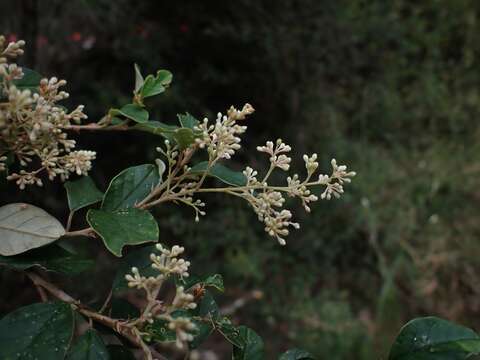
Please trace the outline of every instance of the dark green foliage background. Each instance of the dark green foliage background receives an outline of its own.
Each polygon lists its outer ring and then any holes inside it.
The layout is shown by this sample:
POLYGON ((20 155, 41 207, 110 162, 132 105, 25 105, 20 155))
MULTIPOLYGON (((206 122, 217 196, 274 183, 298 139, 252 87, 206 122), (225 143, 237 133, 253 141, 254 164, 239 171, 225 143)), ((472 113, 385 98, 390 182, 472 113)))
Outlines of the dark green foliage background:
MULTIPOLYGON (((256 289, 263 292, 263 299, 246 303, 233 317, 256 330, 264 339, 269 354, 277 354, 293 345, 310 351, 321 359, 368 359, 384 357, 401 324, 416 315, 435 314, 479 329, 480 231, 478 177, 479 172, 480 54, 480 2, 469 0, 406 1, 402 0, 313 0, 163 1, 51 0, 48 7, 34 1, 2 1, 0 32, 28 40, 26 64, 42 73, 68 79, 72 102, 85 104, 91 119, 99 119, 108 108, 126 104, 133 88, 133 62, 140 64, 146 74, 163 67, 175 74, 172 87, 151 104, 157 111, 151 117, 164 122, 176 122, 176 113, 189 112, 198 118, 212 116, 230 106, 251 102, 257 111, 250 120, 243 150, 234 160, 240 169, 246 162, 258 168, 264 165, 254 151, 256 145, 280 136, 295 149, 299 166, 304 152, 318 152, 325 172, 333 155, 359 173, 342 200, 317 203, 308 217, 297 204, 292 204, 304 226, 290 236, 287 247, 281 247, 265 235, 251 210, 234 199, 210 195, 205 219, 195 225, 190 211, 173 206, 156 210, 162 242, 169 244, 185 243, 197 274, 223 273, 227 291, 219 303, 226 305, 256 289)), ((82 135, 78 145, 99 151, 92 177, 103 191, 110 179, 126 167, 154 160, 158 137, 142 134, 101 134, 82 135)), ((98 289, 106 293, 117 260, 100 250, 101 242, 89 245, 97 257, 97 285, 87 281, 82 289, 65 279, 65 286, 82 299, 101 301, 98 289)), ((1 275, 0 314, 31 301, 36 295, 19 275, 4 270, 1 275)), ((67 201, 61 184, 48 184, 49 198, 35 188, 22 192, 22 200, 39 205, 65 221, 67 201)), ((1 184, 1 204, 19 200, 13 184, 1 184)), ((209 343, 223 358, 228 350, 214 340, 209 343)))

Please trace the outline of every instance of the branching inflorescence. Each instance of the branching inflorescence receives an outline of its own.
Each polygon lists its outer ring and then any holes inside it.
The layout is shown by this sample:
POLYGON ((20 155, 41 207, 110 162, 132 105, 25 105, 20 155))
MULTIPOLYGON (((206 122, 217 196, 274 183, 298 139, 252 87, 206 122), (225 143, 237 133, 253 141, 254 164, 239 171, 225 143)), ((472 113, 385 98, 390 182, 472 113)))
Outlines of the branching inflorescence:
POLYGON ((125 276, 129 287, 145 291, 147 303, 140 317, 130 322, 125 323, 124 326, 129 327, 140 336, 149 334, 142 334, 140 330, 146 323, 153 323, 154 319, 164 320, 168 322, 168 328, 176 332, 176 344, 178 348, 183 348, 184 343, 193 339, 191 332, 196 327, 189 317, 174 316, 175 311, 182 310, 195 309, 197 305, 194 301, 194 297, 191 293, 186 293, 183 286, 177 286, 175 296, 169 305, 157 299, 159 293, 166 280, 172 276, 176 275, 181 278, 185 278, 189 276, 188 269, 191 263, 177 257, 184 252, 184 248, 176 245, 169 250, 158 244, 156 247, 160 254, 152 253, 150 257, 152 263, 151 267, 157 271, 159 275, 146 277, 141 275, 138 268, 134 267, 131 270, 132 273, 125 276))
MULTIPOLYGON (((287 177, 285 186, 274 186, 269 183, 271 174, 277 169, 286 172, 290 169, 291 159, 288 155, 292 148, 280 139, 275 142, 268 141, 264 146, 257 147, 258 151, 267 154, 270 165, 263 178, 258 178, 258 171, 248 167, 243 171, 246 183, 222 188, 203 188, 205 179, 221 160, 229 160, 241 146, 241 135, 248 129, 242 122, 255 111, 251 104, 245 104, 241 110, 231 107, 225 115, 218 113, 216 120, 213 124, 206 118, 194 126, 195 140, 184 149, 167 139, 164 148, 156 147, 166 158, 167 166, 158 158, 157 164, 163 172, 166 167, 166 177, 137 207, 148 208, 163 202, 172 201, 183 203, 194 208, 196 221, 205 213, 203 200, 194 199, 196 194, 206 192, 220 192, 239 197, 247 201, 263 224, 267 233, 283 245, 291 227, 299 229, 299 223, 292 221, 292 212, 284 208, 286 196, 299 198, 306 211, 310 212, 310 203, 319 200, 310 189, 316 186, 324 186, 326 190, 319 196, 323 199, 338 197, 343 193, 343 185, 351 180, 356 172, 348 172, 346 166, 337 164, 335 160, 331 160, 332 170, 330 175, 316 174, 318 166, 317 155, 303 155, 307 175, 302 181, 297 173, 287 177), (203 150, 207 152, 208 162, 201 172, 192 170, 190 161, 194 153, 203 150)), ((0 129, 1 133, 0 154, 0 169, 5 167, 6 153, 14 153, 22 168, 19 172, 10 174, 7 179, 16 181, 20 188, 33 184, 43 185, 39 174, 44 170, 52 181, 58 174, 63 181, 72 173, 84 176, 90 169, 96 152, 82 150, 74 151, 75 141, 67 138, 66 129, 72 128, 72 122, 79 123, 86 118, 81 105, 69 113, 55 104, 68 97, 67 93, 59 90, 67 82, 54 78, 41 80, 38 93, 18 89, 13 81, 23 77, 22 69, 14 64, 9 64, 7 60, 21 55, 24 42, 20 41, 4 46, 4 38, 0 38, 1 55, 0 60, 0 74, 3 80, 3 92, 7 99, 0 103, 0 129), (35 170, 24 170, 35 159, 39 159, 35 170)), ((75 129, 93 129, 87 125, 76 125, 75 129)))
MULTIPOLYGON (((23 54, 24 41, 6 43, 4 37, 0 36, 0 172, 8 171, 7 179, 13 181, 23 190, 28 184, 42 186, 42 173, 46 173, 50 181, 58 177, 64 181, 74 174, 83 176, 89 172, 96 154, 86 150, 75 150, 75 141, 68 138, 68 130, 138 130, 151 132, 167 139, 155 149, 164 157, 156 160, 157 169, 149 164, 140 166, 145 172, 140 183, 129 181, 122 182, 121 175, 113 180, 105 195, 96 190, 95 200, 80 207, 89 206, 103 198, 101 209, 89 209, 87 220, 92 227, 69 232, 73 214, 79 208, 70 206, 70 214, 65 233, 61 224, 61 233, 67 236, 101 236, 110 251, 120 257, 123 245, 139 244, 158 240, 158 224, 146 210, 167 202, 190 206, 194 210, 196 222, 205 214, 205 202, 197 197, 204 193, 223 193, 243 199, 251 206, 268 235, 272 236, 283 246, 291 228, 297 229, 301 226, 294 221, 292 212, 285 207, 287 197, 297 198, 308 213, 312 202, 341 196, 344 191, 343 186, 356 175, 344 165, 338 165, 335 159, 331 160, 332 172, 328 175, 318 173, 318 154, 304 155, 305 175, 289 174, 292 148, 280 139, 257 147, 257 151, 268 156, 269 165, 265 172, 247 166, 241 173, 231 170, 220 163, 230 160, 241 147, 241 136, 248 129, 244 122, 255 110, 250 104, 246 104, 239 110, 232 106, 225 115, 219 112, 214 123, 208 120, 198 121, 189 114, 179 116, 181 127, 148 120, 149 115, 143 102, 144 98, 160 94, 170 83, 172 76, 166 69, 144 78, 136 66, 136 84, 132 102, 121 109, 111 109, 98 123, 82 124, 86 116, 81 105, 71 112, 57 104, 70 95, 60 89, 66 85, 66 81, 55 78, 25 81, 28 72, 10 61, 23 54), (105 227, 105 219, 114 219, 113 223, 120 223, 127 216, 133 216, 138 226, 151 225, 147 235, 138 230, 123 240, 120 231, 113 236, 104 228, 111 230, 110 221, 105 227), (205 185, 207 177, 217 177, 226 186, 210 187, 205 185), (282 184, 273 184, 272 177, 273 172, 287 172, 282 184), (197 153, 207 159, 199 163, 192 160, 197 153), (318 197, 312 189, 319 186, 324 189, 318 197), (118 193, 128 193, 127 198, 117 201, 118 193), (105 201, 115 197, 115 206, 108 206, 105 201), (113 242, 120 242, 113 251, 107 244, 113 242), (129 188, 125 192, 116 190, 124 186, 129 188), (10 161, 17 172, 11 172, 10 161), (95 217, 104 223, 100 227, 95 217)), ((148 326, 157 321, 163 321, 174 334, 177 347, 184 348, 185 343, 193 339, 196 327, 191 315, 198 302, 191 289, 183 287, 183 279, 188 277, 189 262, 179 258, 185 248, 176 245, 170 249, 158 244, 150 256, 152 275, 144 275, 134 266, 128 275, 121 274, 130 287, 142 291, 145 296, 145 305, 141 307, 140 315, 133 319, 114 319, 80 306, 79 302, 32 272, 29 276, 36 285, 46 290, 57 298, 76 307, 83 315, 110 327, 143 350, 147 359, 153 359, 148 326), (166 280, 173 277, 177 278, 175 295, 171 301, 159 300, 159 294, 166 280)))
POLYGON ((192 199, 196 193, 213 192, 221 192, 242 198, 248 202, 265 226, 265 231, 271 236, 276 238, 280 244, 285 245, 285 238, 289 233, 289 227, 299 229, 299 224, 292 221, 292 214, 290 210, 283 208, 285 203, 285 196, 299 198, 305 210, 310 213, 310 203, 319 200, 311 191, 311 187, 324 185, 325 189, 319 198, 329 200, 333 197, 338 198, 344 192, 343 185, 350 182, 355 175, 354 171, 348 172, 346 165, 338 165, 335 159, 331 160, 332 171, 330 175, 316 174, 318 169, 317 154, 302 156, 305 162, 306 176, 302 181, 297 173, 287 177, 285 186, 274 186, 269 184, 270 175, 277 169, 285 172, 290 169, 291 158, 287 154, 291 152, 291 147, 279 139, 275 143, 268 141, 266 145, 257 147, 258 151, 268 155, 270 166, 263 177, 259 180, 258 171, 248 167, 244 170, 245 184, 219 188, 202 188, 206 176, 214 168, 216 163, 222 159, 230 159, 240 147, 240 135, 245 132, 247 126, 240 126, 237 121, 244 120, 246 116, 251 114, 255 111, 251 105, 247 104, 240 111, 231 106, 226 116, 219 113, 213 125, 206 119, 194 129, 200 132, 195 144, 183 157, 179 157, 180 152, 177 146, 172 147, 169 141, 165 141, 166 149, 156 148, 167 158, 168 170, 167 185, 160 186, 158 190, 154 190, 146 203, 141 204, 146 207, 165 201, 179 201, 192 207, 195 211, 195 219, 199 221, 199 215, 205 215, 205 202, 192 199), (202 175, 197 174, 185 164, 186 155, 191 156, 191 152, 195 150, 195 145, 201 149, 206 149, 208 156, 208 163, 202 175))
POLYGON ((30 184, 42 185, 41 172, 45 171, 51 181, 58 175, 63 180, 68 179, 71 173, 82 175, 87 174, 91 167, 91 163, 95 156, 95 152, 83 150, 75 151, 75 140, 69 139, 65 131, 72 123, 79 123, 88 117, 83 113, 82 104, 70 112, 57 104, 70 95, 61 89, 67 82, 53 77, 49 79, 42 79, 38 88, 38 92, 17 87, 14 82, 24 76, 23 69, 8 61, 24 53, 22 49, 24 41, 13 42, 6 45, 4 36, 0 36, 0 82, 2 83, 0 97, 0 170, 5 169, 6 154, 11 153, 15 155, 21 168, 18 173, 13 173, 8 176, 8 180, 15 180, 21 190, 30 184))

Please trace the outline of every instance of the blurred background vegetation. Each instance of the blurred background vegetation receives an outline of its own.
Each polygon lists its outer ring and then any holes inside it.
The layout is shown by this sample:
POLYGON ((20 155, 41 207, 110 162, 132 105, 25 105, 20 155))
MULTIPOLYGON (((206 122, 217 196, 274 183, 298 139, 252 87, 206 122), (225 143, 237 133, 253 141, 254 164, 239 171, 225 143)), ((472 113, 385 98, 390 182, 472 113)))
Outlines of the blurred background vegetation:
MULTIPOLYGON (((417 315, 435 314, 480 330, 480 247, 477 242, 480 231, 479 155, 480 67, 480 2, 472 0, 348 0, 127 1, 89 0, 1 0, 0 31, 11 39, 27 39, 27 52, 22 62, 45 75, 68 79, 72 104, 84 103, 91 119, 99 119, 109 107, 126 104, 133 88, 133 62, 139 63, 146 74, 162 67, 174 73, 173 86, 152 105, 155 119, 174 123, 176 114, 187 111, 198 118, 211 117, 233 104, 252 103, 257 111, 250 121, 242 152, 234 158, 239 169, 247 163, 262 167, 254 146, 279 136, 294 148, 300 166, 302 153, 318 152, 325 172, 332 156, 359 173, 342 200, 317 203, 308 217, 298 204, 291 204, 303 226, 289 237, 286 248, 266 236, 251 210, 233 198, 208 197, 208 214, 196 225, 190 211, 172 206, 156 211, 161 228, 161 242, 186 244, 195 274, 222 273, 228 290, 219 302, 227 307, 237 298, 252 299, 236 310, 234 319, 255 329, 265 340, 270 358, 293 345, 309 350, 320 359, 382 359, 403 322, 417 315)), ((80 145, 99 152, 92 176, 103 190, 114 175, 127 166, 153 161, 159 138, 142 134, 98 134, 81 136, 80 145)), ((106 295, 116 261, 93 242, 89 250, 98 257, 96 275, 64 283, 82 298, 106 295)), ((1 270, 0 315, 37 297, 27 280, 12 272, 1 270)), ((62 184, 47 184, 47 192, 30 189, 21 193, 22 200, 39 205, 64 220, 67 206, 62 184)), ((19 199, 14 184, 0 184, 0 204, 19 199)), ((212 347, 220 360, 227 358, 228 348, 213 340, 204 347, 212 347)))

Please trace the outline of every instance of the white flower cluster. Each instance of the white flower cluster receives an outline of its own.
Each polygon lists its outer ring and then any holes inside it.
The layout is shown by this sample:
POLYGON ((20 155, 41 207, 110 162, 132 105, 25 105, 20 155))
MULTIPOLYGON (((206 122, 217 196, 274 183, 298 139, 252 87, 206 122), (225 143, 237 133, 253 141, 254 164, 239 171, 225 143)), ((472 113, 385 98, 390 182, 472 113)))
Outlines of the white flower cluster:
POLYGON ((7 81, 16 79, 21 77, 22 73, 21 69, 15 64, 8 64, 8 58, 13 59, 24 54, 22 47, 25 45, 25 41, 21 40, 16 42, 11 42, 7 44, 4 36, 0 35, 0 75, 7 81))
POLYGON ((191 263, 182 259, 178 259, 177 257, 184 252, 184 248, 177 245, 173 246, 171 250, 166 249, 160 243, 155 247, 157 247, 161 254, 157 255, 153 253, 151 254, 150 258, 152 262, 152 267, 160 272, 164 276, 168 276, 172 274, 176 274, 182 277, 189 277, 188 269, 191 263))
POLYGON ((289 234, 289 227, 297 229, 301 226, 292 220, 293 216, 291 211, 284 208, 286 196, 298 198, 306 211, 310 213, 310 204, 318 200, 319 196, 311 192, 313 187, 324 185, 325 189, 320 198, 329 200, 333 197, 339 197, 343 192, 343 185, 350 182, 356 172, 348 172, 346 166, 337 164, 333 159, 331 163, 333 169, 331 175, 319 174, 317 179, 313 179, 319 167, 317 154, 303 156, 306 172, 305 178, 301 179, 297 173, 286 177, 287 186, 274 186, 269 183, 270 176, 277 169, 286 172, 290 170, 292 160, 289 154, 293 149, 279 138, 276 142, 267 141, 265 145, 256 147, 258 151, 268 155, 270 165, 264 177, 259 177, 259 171, 247 166, 243 172, 247 183, 243 186, 232 186, 221 188, 202 188, 203 182, 211 169, 219 159, 229 159, 240 147, 240 135, 245 132, 247 126, 239 126, 236 121, 244 119, 255 110, 247 103, 240 111, 232 106, 224 117, 220 112, 214 125, 210 125, 207 119, 195 129, 203 134, 196 140, 196 144, 181 155, 176 151, 172 151, 168 142, 166 142, 166 152, 160 148, 156 149, 164 154, 168 160, 169 166, 167 185, 163 184, 158 188, 165 191, 156 191, 143 206, 149 207, 165 201, 181 202, 194 208, 196 215, 195 220, 199 221, 199 215, 205 215, 205 203, 200 200, 194 200, 195 193, 208 192, 222 192, 242 198, 250 204, 261 222, 265 225, 264 230, 281 244, 286 245, 285 237, 289 234), (206 149, 209 155, 208 167, 203 174, 195 173, 191 174, 188 164, 192 154, 197 148, 206 149))
POLYGON ((230 189, 246 200, 253 208, 258 217, 265 225, 265 231, 271 236, 276 238, 282 246, 286 243, 284 237, 289 234, 289 226, 297 229, 301 226, 292 220, 292 212, 283 208, 285 201, 283 193, 300 199, 306 211, 310 212, 309 203, 317 201, 318 197, 311 193, 310 187, 322 185, 327 187, 320 197, 324 199, 331 199, 332 195, 338 198, 343 192, 342 184, 350 182, 356 172, 347 172, 346 165, 338 166, 333 158, 332 163, 332 175, 319 175, 317 180, 311 181, 312 177, 318 169, 317 154, 303 156, 307 175, 305 179, 301 181, 298 174, 287 177, 287 186, 270 186, 267 181, 275 167, 287 172, 290 168, 291 158, 286 155, 292 148, 288 145, 284 144, 282 140, 278 139, 275 144, 269 140, 265 146, 260 146, 256 149, 269 155, 270 167, 264 178, 260 182, 257 178, 259 172, 248 166, 243 173, 247 180, 247 185, 243 187, 230 189))
POLYGON ((83 113, 83 106, 78 106, 75 110, 68 112, 56 103, 65 99, 70 95, 60 89, 66 85, 66 81, 55 78, 41 80, 37 92, 33 93, 29 90, 22 90, 16 87, 13 81, 23 77, 22 69, 16 65, 8 62, 9 58, 15 58, 23 53, 22 47, 25 43, 21 41, 6 44, 4 37, 0 36, 0 141, 0 170, 5 169, 6 153, 12 153, 18 161, 21 168, 17 173, 13 173, 6 178, 15 181, 21 190, 31 184, 42 185, 40 172, 46 172, 50 180, 58 176, 63 180, 68 179, 71 174, 86 175, 91 167, 96 155, 94 151, 72 151, 75 147, 75 141, 68 138, 65 131, 73 122, 77 123, 88 117, 83 113))
POLYGON ((347 167, 344 165, 337 165, 336 160, 332 158, 331 163, 333 169, 332 174, 329 178, 323 175, 323 180, 326 186, 326 190, 321 194, 321 198, 324 199, 330 200, 332 196, 338 198, 344 193, 343 184, 351 182, 351 177, 355 176, 355 172, 347 172, 347 167))
POLYGON ((191 263, 178 257, 184 252, 184 248, 176 245, 169 249, 165 248, 160 243, 155 246, 160 253, 150 253, 151 267, 157 271, 159 275, 146 277, 141 275, 139 269, 135 267, 131 268, 131 273, 125 276, 129 287, 145 290, 148 303, 143 312, 140 319, 135 320, 131 325, 135 325, 142 322, 147 322, 151 323, 156 319, 160 319, 168 321, 168 327, 176 332, 176 343, 179 348, 182 348, 185 342, 193 340, 191 333, 196 327, 190 318, 184 317, 173 316, 173 313, 178 310, 195 309, 197 305, 194 301, 194 296, 186 292, 183 286, 177 286, 175 296, 170 305, 157 300, 157 296, 165 280, 171 276, 176 275, 182 278, 189 276, 188 269, 191 263))
POLYGON ((234 155, 235 151, 239 149, 241 140, 239 136, 245 132, 247 128, 246 126, 237 125, 237 121, 243 120, 255 111, 250 104, 245 104, 242 110, 236 110, 233 106, 228 110, 227 115, 217 114, 217 118, 215 124, 210 125, 207 118, 204 119, 203 123, 199 124, 195 130, 200 131, 202 135, 196 140, 196 142, 200 148, 206 148, 209 154, 210 159, 214 162, 219 159, 229 159, 234 155))
POLYGON ((176 274, 183 278, 189 276, 188 269, 191 263, 177 257, 184 252, 184 248, 180 246, 176 245, 169 250, 165 248, 160 244, 156 244, 156 248, 161 254, 151 253, 149 258, 152 262, 152 267, 160 273, 156 276, 151 276, 147 278, 140 275, 138 268, 134 267, 131 270, 132 274, 127 274, 125 277, 129 287, 146 290, 148 292, 157 287, 162 285, 163 281, 171 275, 176 274))

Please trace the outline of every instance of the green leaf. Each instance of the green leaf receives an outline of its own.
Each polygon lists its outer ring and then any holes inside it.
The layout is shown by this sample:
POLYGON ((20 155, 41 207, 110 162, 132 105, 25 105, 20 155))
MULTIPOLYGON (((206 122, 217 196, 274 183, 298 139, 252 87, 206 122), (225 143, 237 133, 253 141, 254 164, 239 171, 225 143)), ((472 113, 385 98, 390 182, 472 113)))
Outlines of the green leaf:
POLYGON ((162 85, 167 86, 171 84, 173 78, 173 74, 170 71, 162 69, 157 71, 157 75, 156 77, 157 79, 162 85))
POLYGON ((55 243, 51 245, 29 251, 20 255, 6 257, 0 256, 0 264, 17 270, 26 270, 33 267, 39 267, 45 270, 61 273, 67 275, 75 275, 90 269, 94 267, 95 261, 91 259, 87 259, 78 255, 72 253, 62 248, 55 243))
POLYGON ((38 92, 40 83, 41 79, 42 81, 42 77, 40 74, 33 70, 24 67, 22 68, 24 75, 21 79, 13 80, 12 82, 18 89, 23 90, 29 90, 33 92, 38 92))
POLYGON ((65 303, 56 302, 52 303, 40 303, 27 306, 20 308, 9 314, 0 320, 0 359, 5 360, 22 360, 26 359, 49 360, 63 360, 67 351, 70 342, 73 335, 74 325, 74 317, 72 309, 70 305, 65 303))
POLYGON ((129 288, 125 279, 125 275, 131 272, 131 267, 137 267, 142 275, 148 277, 157 275, 158 271, 152 268, 151 265, 150 254, 158 252, 155 245, 150 245, 132 251, 127 254, 122 260, 120 265, 116 273, 112 286, 112 291, 114 294, 120 292, 130 289, 129 288))
POLYGON ((69 207, 71 211, 76 211, 82 208, 96 203, 102 200, 103 194, 96 186, 93 181, 89 176, 85 176, 75 181, 69 181, 64 184, 65 189, 66 188, 69 207))
POLYGON ((239 338, 242 343, 242 347, 234 347, 233 354, 233 360, 262 360, 265 358, 264 349, 264 344, 262 339, 251 329, 242 325, 237 328, 240 333, 239 338))
POLYGON ((312 354, 304 350, 298 349, 291 349, 283 353, 279 358, 279 360, 315 360, 315 359, 312 354))
POLYGON ((108 351, 103 341, 97 332, 93 329, 89 329, 80 337, 76 343, 72 348, 67 356, 67 360, 109 360, 111 359, 108 351))
MULTIPOLYGON (((220 164, 214 164, 209 170, 207 175, 212 176, 216 178, 229 185, 236 186, 245 186, 247 182, 245 175, 241 172, 237 172, 230 169, 220 164)), ((197 164, 191 168, 190 173, 196 174, 200 175, 207 171, 208 163, 209 162, 205 161, 197 164)))
POLYGON ((199 125, 199 121, 190 114, 188 112, 184 114, 177 114, 177 116, 182 127, 191 129, 193 130, 195 126, 197 126, 199 125))
POLYGON ((165 70, 160 70, 157 72, 157 76, 149 75, 146 77, 143 85, 140 91, 143 98, 146 98, 154 96, 164 92, 166 88, 171 83, 173 76, 169 71, 165 70))
POLYGON ((240 332, 237 327, 234 326, 228 318, 224 317, 216 322, 216 328, 220 334, 222 334, 226 340, 230 342, 233 345, 237 347, 243 347, 243 341, 240 336, 240 332))
POLYGON ((108 345, 107 348, 110 355, 110 359, 113 360, 136 360, 132 353, 125 347, 121 345, 108 345))
POLYGON ((480 339, 479 335, 470 329, 436 317, 425 317, 415 319, 407 323, 401 330, 390 351, 389 360, 434 360, 441 359, 458 360, 465 359, 473 354, 480 354, 480 339))
POLYGON ((218 318, 219 310, 218 306, 215 300, 210 291, 206 290, 203 296, 196 309, 194 309, 193 313, 195 316, 199 316, 205 318, 215 320, 218 318))
POLYGON ((162 93, 165 91, 165 87, 158 81, 156 79, 153 75, 148 75, 146 78, 142 88, 140 92, 143 98, 146 98, 154 96, 162 93))
POLYGON ((135 76, 135 93, 139 93, 138 92, 142 87, 144 83, 144 79, 141 73, 141 71, 138 65, 136 64, 134 64, 135 76))
POLYGON ((225 291, 223 280, 222 276, 220 274, 216 274, 206 278, 204 281, 204 285, 207 287, 212 287, 217 289, 218 291, 223 292, 225 291))
POLYGON ((183 150, 187 148, 192 144, 195 142, 195 138, 196 138, 194 133, 191 129, 187 128, 179 128, 173 133, 173 137, 176 142, 179 146, 181 150, 183 150))
POLYGON ((59 221, 42 209, 25 203, 14 203, 0 207, 0 255, 7 256, 17 255, 26 251, 46 245, 55 241, 65 234, 65 230, 59 221))
POLYGON ((111 211, 133 207, 136 204, 140 202, 151 192, 152 188, 158 185, 160 181, 158 169, 155 165, 149 164, 146 164, 128 168, 124 170, 112 179, 106 192, 102 204, 102 210, 111 211))
POLYGON ((224 292, 225 288, 224 289, 223 279, 220 274, 216 274, 203 278, 192 276, 180 280, 181 285, 183 285, 187 290, 198 284, 205 287, 212 287, 216 289, 221 292, 224 292))
POLYGON ((159 233, 158 225, 152 215, 147 211, 134 208, 130 208, 114 212, 109 212, 101 210, 90 209, 87 214, 87 221, 94 230, 102 239, 108 250, 118 257, 122 257, 122 250, 125 245, 136 245, 148 242, 158 241, 159 233))
POLYGON ((144 123, 148 122, 149 115, 148 111, 141 107, 137 105, 133 104, 128 104, 119 109, 112 109, 109 113, 113 116, 121 115, 138 123, 144 123))

